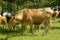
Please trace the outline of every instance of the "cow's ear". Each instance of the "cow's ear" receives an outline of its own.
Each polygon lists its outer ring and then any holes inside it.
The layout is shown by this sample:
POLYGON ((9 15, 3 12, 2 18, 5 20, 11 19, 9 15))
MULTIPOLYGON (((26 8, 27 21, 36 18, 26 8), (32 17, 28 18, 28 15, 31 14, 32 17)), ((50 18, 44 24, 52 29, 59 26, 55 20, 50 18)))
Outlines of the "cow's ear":
POLYGON ((14 15, 13 18, 14 19, 15 19, 14 15))
POLYGON ((11 16, 11 19, 15 19, 15 17, 13 16, 11 16))

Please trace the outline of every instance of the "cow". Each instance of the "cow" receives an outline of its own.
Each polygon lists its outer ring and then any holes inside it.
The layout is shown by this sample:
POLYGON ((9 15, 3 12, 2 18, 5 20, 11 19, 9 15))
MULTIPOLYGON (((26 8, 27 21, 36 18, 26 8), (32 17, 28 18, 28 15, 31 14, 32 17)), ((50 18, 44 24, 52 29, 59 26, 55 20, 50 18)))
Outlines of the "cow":
POLYGON ((9 27, 7 25, 7 20, 5 16, 1 16, 0 14, 0 24, 4 25, 4 29, 5 28, 9 27))
POLYGON ((22 31, 21 33, 22 35, 25 29, 27 24, 28 25, 29 23, 30 27, 30 31, 33 35, 34 34, 33 27, 33 25, 39 25, 43 23, 44 23, 45 27, 46 26, 45 30, 42 35, 47 35, 48 31, 50 27, 50 22, 52 15, 54 11, 49 7, 45 7, 47 8, 37 9, 23 9, 19 11, 18 12, 15 16, 11 17, 10 22, 9 20, 9 25, 10 27, 13 26, 17 23, 21 24, 22 26, 21 31, 22 31))
POLYGON ((59 14, 59 13, 58 9, 55 9, 54 14, 54 19, 58 19, 57 18, 59 14))
POLYGON ((7 29, 8 27, 8 22, 11 15, 11 13, 5 12, 2 11, 0 14, 0 24, 2 24, 6 27, 3 27, 7 29))

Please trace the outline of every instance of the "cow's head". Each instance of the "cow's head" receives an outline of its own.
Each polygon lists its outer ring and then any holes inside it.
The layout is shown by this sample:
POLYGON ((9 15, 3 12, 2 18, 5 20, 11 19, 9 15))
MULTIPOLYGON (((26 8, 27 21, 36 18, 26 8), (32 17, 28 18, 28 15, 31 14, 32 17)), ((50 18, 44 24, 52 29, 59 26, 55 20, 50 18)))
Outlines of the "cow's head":
POLYGON ((15 17, 13 16, 11 16, 9 21, 8 22, 8 26, 15 26, 13 24, 17 23, 16 22, 15 17))
POLYGON ((50 7, 48 7, 44 8, 45 11, 52 14, 54 13, 54 9, 53 11, 50 7))
POLYGON ((54 12, 50 7, 46 7, 45 9, 44 7, 45 14, 46 12, 46 17, 49 18, 51 18, 54 12))

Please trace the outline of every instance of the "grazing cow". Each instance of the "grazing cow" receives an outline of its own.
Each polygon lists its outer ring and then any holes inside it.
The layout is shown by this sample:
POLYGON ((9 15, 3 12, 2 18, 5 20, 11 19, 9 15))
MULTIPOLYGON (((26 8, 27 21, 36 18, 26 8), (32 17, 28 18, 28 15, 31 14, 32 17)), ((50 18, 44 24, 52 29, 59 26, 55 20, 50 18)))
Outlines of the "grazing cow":
POLYGON ((13 30, 15 24, 17 23, 14 17, 15 16, 11 16, 8 22, 8 27, 12 29, 13 30))
POLYGON ((5 16, 1 16, 0 14, 0 24, 3 24, 5 29, 6 27, 7 29, 7 20, 5 16))
POLYGON ((59 14, 59 13, 58 9, 55 9, 54 16, 55 19, 57 19, 57 18, 59 14))
POLYGON ((52 16, 53 10, 50 9, 52 8, 46 7, 48 8, 38 9, 23 9, 19 11, 18 12, 15 16, 11 17, 10 21, 9 22, 9 26, 12 26, 16 24, 16 23, 20 23, 22 26, 21 32, 22 30, 21 34, 23 34, 24 29, 25 31, 25 27, 28 23, 30 26, 30 30, 32 34, 34 34, 33 29, 33 23, 35 25, 39 25, 43 23, 44 23, 46 27, 44 33, 43 31, 43 35, 46 35, 47 34, 50 27, 50 21, 52 16))

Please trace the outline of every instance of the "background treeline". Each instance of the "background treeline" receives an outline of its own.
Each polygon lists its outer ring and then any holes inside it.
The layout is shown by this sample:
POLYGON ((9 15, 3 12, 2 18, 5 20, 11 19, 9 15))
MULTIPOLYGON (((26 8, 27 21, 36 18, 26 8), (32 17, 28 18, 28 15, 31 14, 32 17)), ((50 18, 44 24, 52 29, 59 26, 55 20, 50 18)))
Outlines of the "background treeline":
POLYGON ((18 10, 26 8, 37 8, 50 7, 54 7, 58 5, 60 5, 60 0, 0 0, 0 11, 7 12, 11 12, 9 13, 15 14, 18 10))

